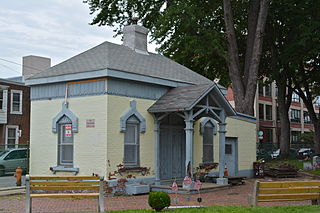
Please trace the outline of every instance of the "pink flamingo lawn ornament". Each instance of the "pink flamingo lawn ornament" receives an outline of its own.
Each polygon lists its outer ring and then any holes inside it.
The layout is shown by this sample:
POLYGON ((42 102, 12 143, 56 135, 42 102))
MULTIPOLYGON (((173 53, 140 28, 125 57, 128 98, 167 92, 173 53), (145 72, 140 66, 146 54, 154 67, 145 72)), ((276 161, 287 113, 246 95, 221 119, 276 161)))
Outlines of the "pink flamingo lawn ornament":
POLYGON ((178 186, 176 182, 176 180, 175 180, 172 185, 171 188, 171 190, 175 192, 174 204, 175 203, 177 206, 178 202, 177 192, 178 190, 178 186))

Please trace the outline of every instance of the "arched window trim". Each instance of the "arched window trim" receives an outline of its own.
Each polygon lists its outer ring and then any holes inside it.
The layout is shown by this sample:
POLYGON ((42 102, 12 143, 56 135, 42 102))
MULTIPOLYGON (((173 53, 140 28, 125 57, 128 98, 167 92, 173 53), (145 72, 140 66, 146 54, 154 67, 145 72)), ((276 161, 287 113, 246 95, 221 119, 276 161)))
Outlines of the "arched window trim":
POLYGON ((216 135, 217 133, 217 125, 214 119, 209 117, 204 117, 206 118, 201 119, 200 124, 200 134, 203 135, 204 131, 205 124, 206 125, 209 121, 212 124, 213 128, 213 134, 216 135))
POLYGON ((120 130, 121 132, 125 132, 126 130, 126 123, 129 118, 134 115, 139 121, 140 123, 139 127, 141 128, 139 129, 140 133, 144 133, 146 130, 146 121, 144 117, 137 111, 136 106, 136 102, 137 101, 133 100, 131 101, 130 102, 130 107, 120 118, 120 130))
POLYGON ((63 102, 65 103, 62 104, 62 110, 53 118, 52 123, 52 132, 57 133, 57 126, 60 119, 64 116, 68 117, 71 120, 72 124, 72 131, 73 133, 77 133, 78 131, 78 118, 68 107, 68 103, 63 102))

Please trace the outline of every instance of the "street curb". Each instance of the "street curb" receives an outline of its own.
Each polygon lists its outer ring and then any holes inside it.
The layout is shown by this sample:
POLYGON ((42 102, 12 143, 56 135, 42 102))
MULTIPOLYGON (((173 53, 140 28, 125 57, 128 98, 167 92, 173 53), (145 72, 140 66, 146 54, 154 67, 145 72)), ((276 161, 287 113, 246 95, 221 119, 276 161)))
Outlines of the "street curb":
POLYGON ((8 187, 0 188, 0 192, 4 191, 17 190, 24 189, 27 187, 23 186, 19 186, 21 187, 8 187))
POLYGON ((318 175, 312 174, 302 171, 298 171, 298 173, 300 173, 306 176, 310 176, 311 177, 320 179, 320 176, 318 175))

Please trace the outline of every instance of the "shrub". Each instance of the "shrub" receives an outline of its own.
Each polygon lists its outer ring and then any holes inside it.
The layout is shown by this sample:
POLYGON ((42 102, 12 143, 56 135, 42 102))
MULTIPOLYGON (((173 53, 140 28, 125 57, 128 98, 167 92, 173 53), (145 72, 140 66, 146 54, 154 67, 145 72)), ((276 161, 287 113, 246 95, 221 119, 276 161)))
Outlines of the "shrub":
POLYGON ((154 210, 158 212, 160 211, 166 207, 169 207, 171 203, 170 201, 170 197, 167 193, 163 192, 151 192, 149 195, 148 199, 148 203, 152 209, 156 209, 154 210))

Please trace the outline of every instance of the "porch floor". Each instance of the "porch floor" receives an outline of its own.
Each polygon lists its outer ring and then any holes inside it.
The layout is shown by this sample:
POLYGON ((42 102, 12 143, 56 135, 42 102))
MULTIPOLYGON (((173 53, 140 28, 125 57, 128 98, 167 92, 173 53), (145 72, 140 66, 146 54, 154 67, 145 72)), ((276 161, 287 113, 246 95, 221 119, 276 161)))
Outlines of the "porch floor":
MULTIPOLYGON (((195 194, 199 192, 195 189, 184 189, 180 184, 177 192, 172 191, 171 189, 171 185, 167 184, 168 185, 151 185, 150 188, 151 192, 162 191, 169 193, 186 194, 195 194)), ((200 190, 201 193, 206 192, 210 192, 220 190, 228 189, 231 187, 230 184, 224 185, 220 185, 213 183, 202 183, 202 186, 200 190)))

